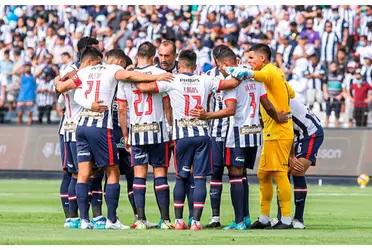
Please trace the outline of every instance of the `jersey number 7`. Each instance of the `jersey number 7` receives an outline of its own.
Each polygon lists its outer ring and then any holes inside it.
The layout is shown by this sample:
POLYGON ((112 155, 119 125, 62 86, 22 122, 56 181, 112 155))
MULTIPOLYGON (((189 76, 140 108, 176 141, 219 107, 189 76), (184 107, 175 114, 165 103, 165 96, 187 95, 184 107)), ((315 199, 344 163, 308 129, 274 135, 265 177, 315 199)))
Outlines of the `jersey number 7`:
POLYGON ((94 97, 95 102, 98 102, 99 100, 100 81, 100 80, 93 81, 91 80, 89 81, 87 81, 88 86, 89 86, 87 90, 85 92, 85 97, 86 99, 91 92, 92 92, 94 83, 96 83, 95 88, 95 99, 94 97))

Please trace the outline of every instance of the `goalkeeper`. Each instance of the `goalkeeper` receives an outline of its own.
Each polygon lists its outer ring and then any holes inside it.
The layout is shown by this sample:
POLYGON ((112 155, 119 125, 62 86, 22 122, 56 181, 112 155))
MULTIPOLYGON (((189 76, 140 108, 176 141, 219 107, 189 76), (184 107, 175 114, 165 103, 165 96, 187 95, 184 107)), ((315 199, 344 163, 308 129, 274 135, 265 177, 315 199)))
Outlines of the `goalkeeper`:
MULTIPOLYGON (((261 106, 260 111, 264 126, 263 133, 263 137, 264 141, 259 164, 258 175, 260 194, 260 203, 261 213, 259 219, 251 225, 251 229, 262 229, 271 227, 269 214, 273 193, 272 178, 276 182, 278 189, 279 204, 282 212, 282 216, 280 221, 271 228, 276 229, 287 229, 292 228, 291 209, 291 187, 288 178, 288 163, 294 136, 292 119, 285 123, 279 124, 272 119, 261 106)), ((249 49, 248 56, 248 62, 253 70, 245 68, 227 68, 225 70, 238 79, 251 78, 264 84, 266 88, 268 98, 277 111, 287 112, 290 120, 291 116, 291 111, 289 103, 290 98, 294 98, 294 91, 287 83, 283 72, 277 67, 270 63, 271 51, 269 47, 264 44, 256 44, 249 49)))

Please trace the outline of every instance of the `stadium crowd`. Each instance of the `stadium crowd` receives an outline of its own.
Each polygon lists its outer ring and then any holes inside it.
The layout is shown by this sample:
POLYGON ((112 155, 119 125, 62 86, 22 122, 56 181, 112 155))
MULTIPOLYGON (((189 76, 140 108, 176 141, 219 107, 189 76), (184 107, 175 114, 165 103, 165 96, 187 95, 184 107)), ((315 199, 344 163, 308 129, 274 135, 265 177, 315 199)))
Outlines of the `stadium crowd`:
POLYGON ((235 6, 205 6, 201 5, 179 6, 47 6, 0 6, 0 71, 1 75, 0 108, 0 123, 8 122, 18 114, 18 123, 22 123, 22 117, 28 114, 28 124, 32 123, 33 115, 37 113, 37 122, 42 123, 45 115, 47 123, 51 123, 51 115, 56 108, 56 99, 52 81, 59 71, 76 60, 77 41, 83 36, 92 36, 98 39, 101 50, 108 51, 114 48, 121 48, 133 61, 139 45, 145 41, 151 41, 157 48, 163 39, 175 41, 178 53, 181 49, 193 49, 198 55, 198 72, 206 72, 213 67, 212 50, 217 45, 226 44, 239 56, 241 65, 247 63, 247 51, 252 44, 261 42, 269 45, 273 52, 272 60, 285 72, 287 79, 305 104, 322 117, 324 123, 327 127, 331 111, 335 112, 335 126, 350 126, 366 126, 368 109, 372 102, 367 97, 372 81, 372 6, 235 6))

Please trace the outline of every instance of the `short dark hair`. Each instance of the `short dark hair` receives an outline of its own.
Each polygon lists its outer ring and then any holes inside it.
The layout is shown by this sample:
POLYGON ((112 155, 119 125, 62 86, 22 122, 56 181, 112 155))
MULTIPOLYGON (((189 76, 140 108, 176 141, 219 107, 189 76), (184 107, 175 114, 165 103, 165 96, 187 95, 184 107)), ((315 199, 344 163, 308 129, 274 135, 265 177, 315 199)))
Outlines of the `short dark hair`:
POLYGON ((261 43, 257 44, 256 44, 252 46, 249 50, 250 51, 259 52, 264 54, 269 62, 271 59, 271 57, 272 53, 270 47, 268 45, 261 43))
POLYGON ((70 53, 66 52, 64 52, 60 55, 64 56, 68 56, 67 57, 71 58, 71 57, 70 53))
POLYGON ((143 58, 151 58, 155 56, 156 52, 156 47, 150 42, 146 41, 140 45, 138 49, 137 56, 143 58))
POLYGON ((106 58, 111 58, 111 57, 119 59, 121 59, 125 60, 125 54, 123 50, 119 49, 112 49, 108 51, 105 54, 106 58))
POLYGON ((227 48, 229 47, 223 44, 222 44, 217 46, 213 49, 212 54, 212 55, 215 60, 218 56, 220 52, 223 48, 227 48))
POLYGON ((89 46, 98 44, 99 42, 98 40, 93 37, 89 37, 87 36, 82 38, 78 41, 77 46, 78 52, 82 52, 83 49, 89 46))
POLYGON ((125 55, 125 66, 128 67, 128 66, 133 64, 133 62, 131 58, 127 55, 125 55))
POLYGON ((93 47, 89 46, 86 47, 86 48, 81 51, 81 61, 83 61, 87 59, 87 58, 98 59, 98 58, 102 59, 103 56, 101 52, 97 49, 93 47))
POLYGON ((176 46, 174 42, 170 40, 163 40, 160 45, 167 46, 172 46, 172 53, 175 54, 177 53, 177 50, 176 46))
POLYGON ((179 55, 179 57, 178 61, 185 61, 187 67, 192 67, 196 65, 197 56, 195 52, 192 50, 182 50, 179 55))
POLYGON ((216 57, 217 60, 231 59, 236 61, 236 55, 233 51, 233 50, 226 46, 223 47, 222 46, 219 52, 216 57))

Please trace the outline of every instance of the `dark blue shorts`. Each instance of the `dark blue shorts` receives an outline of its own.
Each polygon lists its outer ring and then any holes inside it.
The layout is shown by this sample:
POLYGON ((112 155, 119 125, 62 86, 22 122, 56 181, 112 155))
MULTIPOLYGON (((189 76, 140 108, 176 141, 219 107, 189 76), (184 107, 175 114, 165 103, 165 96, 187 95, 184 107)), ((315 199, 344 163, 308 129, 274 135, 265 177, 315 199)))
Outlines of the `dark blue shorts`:
POLYGON ((234 148, 226 148, 225 159, 226 166, 231 166, 235 167, 253 169, 256 157, 258 147, 256 146, 254 147, 234 148))
POLYGON ((77 152, 76 142, 69 141, 71 142, 64 142, 65 158, 64 166, 66 166, 69 173, 78 173, 78 169, 77 152))
POLYGON ((167 142, 163 143, 145 145, 141 145, 133 146, 131 148, 131 164, 132 166, 141 165, 146 165, 148 164, 154 167, 168 167, 169 165, 169 144, 170 143, 167 142))
POLYGON ((95 162, 96 167, 100 168, 101 167, 116 165, 118 164, 118 155, 116 146, 114 141, 112 129, 82 126, 78 126, 76 132, 77 142, 78 162, 84 162, 88 161, 95 162))
POLYGON ((296 158, 304 158, 311 161, 311 165, 315 167, 316 161, 317 153, 324 139, 324 134, 322 129, 314 134, 308 137, 305 137, 295 143, 295 154, 296 158))
POLYGON ((65 159, 66 157, 65 152, 64 137, 63 135, 59 135, 59 139, 60 153, 62 166, 63 170, 67 170, 65 164, 66 160, 65 159))
POLYGON ((218 166, 222 166, 222 168, 225 164, 224 158, 225 152, 225 142, 223 141, 216 141, 216 138, 211 137, 211 147, 212 161, 213 167, 218 166))
POLYGON ((192 172, 194 176, 204 176, 211 175, 212 170, 211 161, 211 142, 210 137, 206 136, 201 137, 193 137, 178 139, 175 144, 174 152, 175 162, 175 169, 177 175, 183 178, 187 178, 191 171, 192 166, 192 172))
POLYGON ((117 148, 118 153, 119 165, 120 174, 122 175, 126 175, 133 170, 130 165, 130 155, 125 149, 125 143, 120 127, 118 128, 114 128, 113 132, 114 140, 115 143, 117 148))

